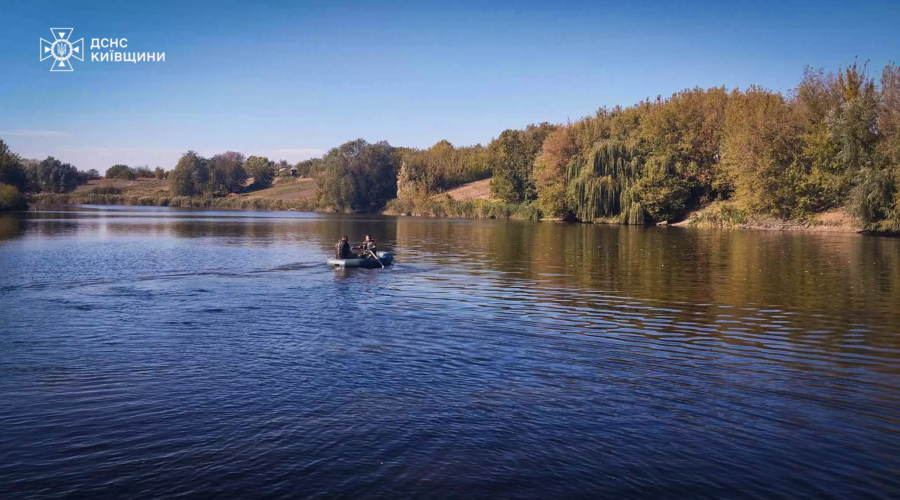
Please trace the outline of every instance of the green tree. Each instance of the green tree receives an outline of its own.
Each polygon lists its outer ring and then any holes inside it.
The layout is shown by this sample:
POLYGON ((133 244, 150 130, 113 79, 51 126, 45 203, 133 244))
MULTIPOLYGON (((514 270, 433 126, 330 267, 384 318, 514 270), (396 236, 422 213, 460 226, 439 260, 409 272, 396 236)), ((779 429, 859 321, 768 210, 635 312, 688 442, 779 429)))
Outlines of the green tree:
POLYGON ((27 204, 25 198, 17 188, 11 185, 0 183, 0 211, 15 210, 22 210, 26 208, 27 204))
POLYGON ((542 123, 538 125, 530 125, 524 130, 516 130, 508 129, 502 132, 499 137, 490 143, 488 147, 489 166, 493 174, 491 185, 492 196, 511 203, 520 203, 534 200, 536 196, 533 174, 533 168, 535 160, 540 153, 545 139, 556 127, 547 123, 542 123))
POLYGON ((439 193, 466 183, 488 178, 491 174, 490 166, 488 160, 487 149, 480 145, 456 148, 449 141, 443 140, 426 149, 396 148, 402 162, 406 167, 405 171, 406 175, 404 182, 408 188, 427 193, 439 193))
POLYGON ((679 167, 676 161, 671 159, 665 159, 660 155, 653 155, 642 166, 640 173, 629 193, 632 200, 645 213, 647 218, 652 222, 676 220, 684 214, 691 195, 691 187, 696 188, 698 183, 697 178, 692 178, 679 171, 679 167))
POLYGON ((208 162, 208 181, 204 191, 213 196, 222 196, 239 191, 243 188, 247 178, 247 173, 244 168, 245 157, 240 153, 236 152, 226 152, 226 153, 213 156, 208 162))
POLYGON ((802 189, 805 171, 801 161, 803 148, 802 129, 796 115, 781 94, 752 86, 746 93, 733 92, 726 114, 722 161, 735 186, 735 199, 749 210, 782 216, 801 215, 803 211, 798 212, 798 192, 802 189))
POLYGON ((41 188, 38 179, 38 171, 41 161, 36 159, 21 158, 21 163, 26 173, 27 181, 27 186, 24 192, 37 193, 41 192, 41 188))
POLYGON ((594 147, 577 155, 569 164, 567 174, 567 194, 568 202, 578 219, 584 221, 591 221, 600 217, 622 217, 623 222, 631 224, 643 224, 646 216, 643 207, 631 197, 631 188, 640 176, 640 159, 635 157, 635 151, 622 142, 614 140, 599 141, 594 147))
POLYGON ((534 168, 534 177, 539 207, 545 217, 562 218, 570 218, 574 215, 572 207, 568 204, 566 188, 566 174, 568 165, 579 151, 576 135, 576 128, 571 123, 558 128, 548 136, 543 145, 542 152, 535 161, 534 168))
POLYGON ((191 150, 182 155, 175 167, 170 173, 169 178, 170 189, 173 194, 179 196, 192 196, 204 194, 203 193, 208 181, 209 175, 208 160, 191 150))
POLYGON ((880 155, 884 162, 884 167, 891 179, 893 186, 894 198, 890 212, 885 210, 890 216, 888 222, 888 228, 900 232, 900 68, 893 64, 888 64, 883 71, 881 79, 881 94, 878 123, 878 128, 882 135, 879 147, 880 155))
POLYGON ((883 161, 878 149, 881 137, 878 128, 880 98, 874 80, 867 76, 865 66, 860 67, 855 63, 837 75, 843 99, 841 105, 828 117, 827 124, 832 139, 838 146, 837 159, 852 177, 853 182, 848 205, 852 213, 861 218, 864 223, 871 224, 893 217, 896 186, 893 179, 893 173, 883 161))
POLYGON ((693 197, 707 201, 726 193, 730 188, 719 173, 719 159, 728 95, 724 88, 712 88, 707 90, 695 88, 676 93, 667 99, 658 98, 655 102, 643 104, 639 125, 639 141, 638 153, 649 164, 653 158, 657 167, 647 170, 648 174, 657 175, 661 172, 660 168, 668 172, 665 177, 677 176, 680 188, 668 191, 670 195, 682 196, 682 200, 671 200, 676 205, 683 205, 690 194, 680 189, 685 187, 694 192, 693 197))
POLYGON ((72 191, 79 185, 79 177, 77 169, 68 163, 64 163, 52 157, 48 158, 40 162, 37 168, 37 181, 42 191, 56 193, 64 193, 72 191))
POLYGON ((806 67, 801 82, 789 102, 796 113, 802 129, 803 152, 800 159, 806 173, 802 188, 797 194, 800 198, 796 204, 805 212, 823 210, 842 205, 846 202, 852 177, 838 159, 839 148, 828 128, 827 119, 837 113, 842 101, 843 95, 836 75, 806 67))
POLYGON ((900 68, 892 63, 884 68, 881 79, 881 93, 877 127, 883 137, 879 147, 883 158, 896 169, 900 167, 900 68))
POLYGON ((323 167, 323 162, 321 158, 314 158, 299 162, 294 166, 297 170, 297 176, 307 178, 316 177, 323 167))
POLYGON ((322 170, 317 179, 319 205, 339 211, 372 212, 383 209, 388 200, 397 197, 397 176, 400 164, 399 156, 387 141, 369 145, 363 138, 346 143, 329 151, 322 160, 322 170))
POLYGON ((147 164, 142 166, 134 167, 134 171, 137 178, 153 178, 154 174, 147 164))
POLYGON ((245 168, 248 175, 253 178, 253 187, 259 189, 266 188, 272 185, 276 172, 275 163, 264 157, 251 156, 246 160, 245 168))
POLYGON ((12 186, 23 193, 27 188, 28 184, 27 174, 20 157, 11 151, 3 140, 0 140, 0 183, 12 186))
POLYGON ((123 164, 117 164, 108 168, 105 175, 107 179, 135 180, 138 176, 135 170, 123 164))

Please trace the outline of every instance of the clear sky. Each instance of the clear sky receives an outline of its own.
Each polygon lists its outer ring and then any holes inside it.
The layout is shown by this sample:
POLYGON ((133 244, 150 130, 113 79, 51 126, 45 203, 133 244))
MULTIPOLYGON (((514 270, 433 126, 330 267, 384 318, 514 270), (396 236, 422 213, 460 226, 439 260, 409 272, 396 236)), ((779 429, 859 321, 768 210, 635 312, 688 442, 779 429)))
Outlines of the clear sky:
POLYGON ((875 74, 890 60, 900 62, 900 1, 826 1, 532 2, 396 2, 286 1, 78 1, 0 0, 0 136, 17 152, 34 159, 53 155, 82 169, 97 168, 101 172, 114 163, 173 167, 181 153, 191 148, 208 155, 229 150, 298 162, 351 139, 386 140, 397 146, 426 147, 444 138, 458 145, 487 143, 503 130, 542 121, 561 122, 594 113, 599 106, 626 105, 693 86, 747 87, 751 83, 786 92, 797 85, 805 65, 835 70, 860 58, 875 74), (39 61, 39 38, 51 39, 50 27, 73 27, 73 39, 84 38, 88 52, 91 38, 128 38, 128 51, 166 52, 165 63, 74 63, 74 73, 50 73, 51 61, 39 61))

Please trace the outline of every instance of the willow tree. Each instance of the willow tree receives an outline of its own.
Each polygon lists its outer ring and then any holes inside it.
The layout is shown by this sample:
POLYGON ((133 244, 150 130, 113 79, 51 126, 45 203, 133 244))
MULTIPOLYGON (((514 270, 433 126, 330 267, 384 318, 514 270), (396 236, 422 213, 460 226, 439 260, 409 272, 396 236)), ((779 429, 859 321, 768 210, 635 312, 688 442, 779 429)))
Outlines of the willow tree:
POLYGON ((567 191, 570 208, 581 221, 588 221, 603 217, 619 217, 621 221, 631 224, 643 224, 645 219, 644 209, 633 197, 632 188, 640 176, 640 161, 634 156, 634 151, 617 141, 604 141, 596 144, 593 148, 574 157, 567 168, 567 191))

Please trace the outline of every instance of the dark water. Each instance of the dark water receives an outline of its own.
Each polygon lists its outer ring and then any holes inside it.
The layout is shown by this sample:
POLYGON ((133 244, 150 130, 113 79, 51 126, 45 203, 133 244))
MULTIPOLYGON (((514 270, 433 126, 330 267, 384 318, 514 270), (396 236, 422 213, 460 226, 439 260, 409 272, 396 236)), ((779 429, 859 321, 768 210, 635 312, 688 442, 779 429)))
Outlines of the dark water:
POLYGON ((87 208, 0 217, 0 498, 305 498, 897 498, 900 494, 900 240, 846 235, 701 230, 249 212, 193 212, 158 209, 87 208), (341 233, 359 240, 367 231, 396 254, 396 265, 387 270, 329 271, 323 263, 341 233))

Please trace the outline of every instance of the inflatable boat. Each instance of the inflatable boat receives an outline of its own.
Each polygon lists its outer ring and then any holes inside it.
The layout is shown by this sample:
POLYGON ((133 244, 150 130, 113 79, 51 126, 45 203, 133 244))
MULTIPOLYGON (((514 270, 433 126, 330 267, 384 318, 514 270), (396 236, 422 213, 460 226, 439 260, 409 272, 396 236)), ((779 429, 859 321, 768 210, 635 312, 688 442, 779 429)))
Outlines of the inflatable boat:
POLYGON ((382 265, 387 266, 391 264, 393 257, 390 252, 382 252, 380 251, 376 253, 378 260, 370 256, 365 258, 358 258, 344 259, 330 258, 326 261, 329 268, 381 268, 382 265))

